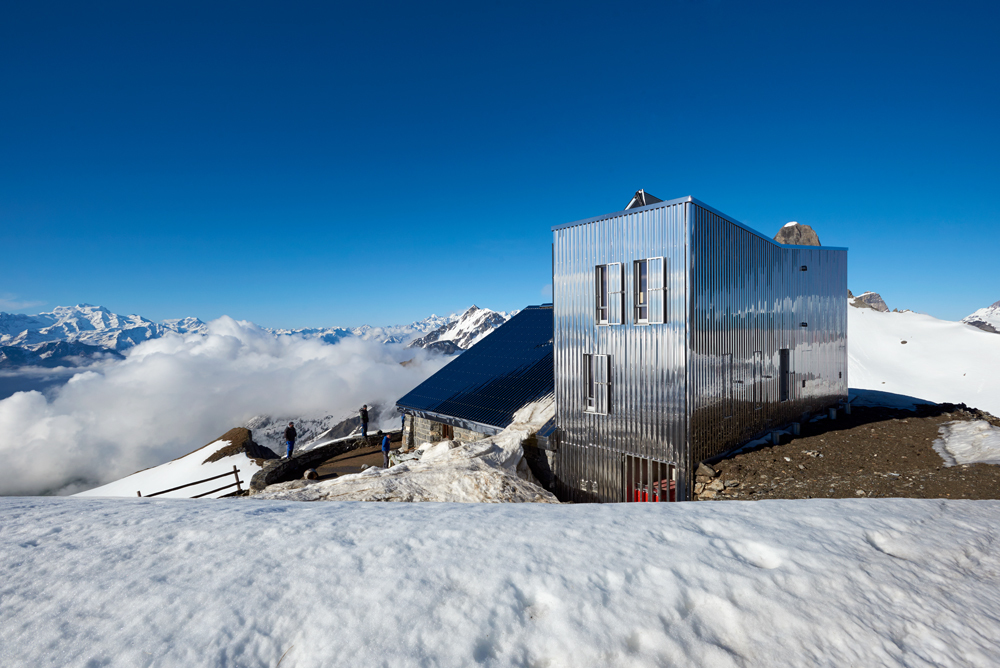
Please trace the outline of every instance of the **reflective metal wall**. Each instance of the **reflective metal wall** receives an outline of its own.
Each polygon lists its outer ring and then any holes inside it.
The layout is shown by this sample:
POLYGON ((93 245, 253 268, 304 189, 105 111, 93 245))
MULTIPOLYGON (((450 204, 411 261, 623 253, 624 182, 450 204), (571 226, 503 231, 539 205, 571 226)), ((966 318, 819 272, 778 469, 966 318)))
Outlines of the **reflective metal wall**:
POLYGON ((692 203, 690 221, 691 242, 688 400, 690 408, 691 462, 695 463, 721 453, 769 429, 799 420, 803 414, 819 411, 847 399, 847 283, 847 250, 821 247, 782 246, 700 204, 692 203))
POLYGON ((686 202, 656 204, 554 229, 553 276, 556 418, 559 432, 555 471, 561 495, 579 500, 625 501, 623 453, 680 465, 687 445, 686 388, 686 323, 689 209, 686 202), (663 316, 661 324, 636 324, 633 308, 633 261, 663 257, 663 316), (622 262, 624 306, 622 324, 596 325, 595 266, 622 262), (606 415, 587 414, 583 357, 586 353, 611 356, 610 413, 606 415))
POLYGON ((727 450, 767 430, 846 399, 846 249, 781 246, 690 197, 556 227, 553 231, 553 278, 556 417, 559 447, 554 464, 558 494, 579 501, 624 501, 631 497, 624 471, 627 455, 675 465, 677 499, 689 498, 693 470, 698 462, 727 450), (634 261, 663 257, 663 324, 640 324, 634 316, 634 261), (596 323, 595 266, 623 263, 623 324, 600 325, 596 323), (588 414, 583 358, 589 354, 612 356, 609 415, 588 414))

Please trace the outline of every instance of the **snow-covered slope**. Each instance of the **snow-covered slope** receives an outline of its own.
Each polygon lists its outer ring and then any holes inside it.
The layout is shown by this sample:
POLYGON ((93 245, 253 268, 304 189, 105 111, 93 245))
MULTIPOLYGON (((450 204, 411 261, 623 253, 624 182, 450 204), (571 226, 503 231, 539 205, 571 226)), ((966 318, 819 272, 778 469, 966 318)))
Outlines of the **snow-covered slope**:
POLYGON ((852 388, 879 390, 939 402, 964 403, 1000 416, 1000 336, 979 330, 964 323, 944 321, 925 315, 909 312, 889 313, 868 309, 848 308, 849 383, 852 388))
POLYGON ((983 667, 1000 665, 1000 554, 1000 502, 886 499, 659 504, 309 504, 242 499, 214 501, 57 499, 0 498, 0 666, 224 666, 302 668, 325 666, 485 666, 742 668, 825 667, 983 667))
POLYGON ((962 322, 993 333, 1000 333, 1000 300, 990 306, 976 311, 962 320, 962 322))
MULTIPOLYGON (((143 470, 111 483, 79 493, 75 496, 90 497, 136 497, 138 492, 147 495, 208 478, 232 472, 234 466, 238 469, 243 491, 248 489, 250 479, 262 467, 242 452, 223 457, 213 462, 205 462, 216 452, 231 445, 230 440, 217 440, 183 457, 152 468, 143 470)), ((165 494, 161 497, 183 498, 187 499, 235 482, 235 477, 229 476, 165 494)), ((217 498, 237 490, 233 487, 210 495, 204 498, 217 498)))
POLYGON ((451 342, 460 348, 465 349, 470 348, 512 317, 518 312, 496 312, 489 309, 483 309, 473 305, 460 316, 423 336, 410 342, 409 347, 428 347, 432 344, 439 344, 445 342, 451 342))

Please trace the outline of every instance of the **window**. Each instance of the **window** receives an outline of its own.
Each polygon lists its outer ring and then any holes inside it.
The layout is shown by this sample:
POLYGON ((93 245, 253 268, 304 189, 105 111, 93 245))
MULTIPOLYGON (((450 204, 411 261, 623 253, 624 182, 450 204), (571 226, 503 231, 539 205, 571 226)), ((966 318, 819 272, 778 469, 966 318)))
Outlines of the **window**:
POLYGON ((599 325, 622 324, 623 301, 622 278, 622 263, 610 263, 603 265, 596 265, 595 270, 595 321, 599 325))
POLYGON ((783 402, 789 400, 790 396, 790 349, 779 349, 779 400, 783 402))
POLYGON ((721 393, 723 412, 723 418, 731 418, 733 414, 733 355, 729 353, 721 355, 720 364, 721 368, 720 371, 721 393))
POLYGON ((665 281, 666 275, 664 258, 659 257, 634 261, 634 322, 641 324, 662 324, 665 320, 665 281))
POLYGON ((585 411, 597 414, 608 414, 610 403, 610 381, 611 377, 610 362, 610 355, 584 355, 585 394, 586 393, 585 411))
POLYGON ((644 323, 648 322, 648 296, 648 260, 639 260, 634 262, 634 321, 637 323, 644 323))
POLYGON ((767 386, 766 381, 771 376, 765 375, 764 354, 762 351, 754 351, 753 356, 752 368, 753 374, 753 402, 756 409, 760 409, 768 400, 766 396, 767 386))

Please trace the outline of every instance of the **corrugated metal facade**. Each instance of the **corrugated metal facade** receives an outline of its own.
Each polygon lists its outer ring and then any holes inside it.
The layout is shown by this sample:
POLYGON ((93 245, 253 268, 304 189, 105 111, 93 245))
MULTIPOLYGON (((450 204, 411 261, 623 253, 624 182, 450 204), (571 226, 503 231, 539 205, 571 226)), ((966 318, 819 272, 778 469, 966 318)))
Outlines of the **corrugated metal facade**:
POLYGON ((555 470, 561 495, 578 500, 613 501, 632 499, 631 476, 635 456, 647 460, 650 472, 676 465, 677 498, 688 498, 693 468, 700 461, 723 452, 764 431, 846 399, 846 249, 781 246, 689 197, 554 228, 553 265, 555 384, 559 448, 555 470), (586 355, 607 355, 611 358, 609 413, 587 412, 586 355), (637 322, 635 261, 648 260, 650 295, 662 288, 662 298, 650 302, 649 324, 637 322), (616 278, 608 283, 613 296, 608 324, 597 323, 595 268, 607 264, 616 278))

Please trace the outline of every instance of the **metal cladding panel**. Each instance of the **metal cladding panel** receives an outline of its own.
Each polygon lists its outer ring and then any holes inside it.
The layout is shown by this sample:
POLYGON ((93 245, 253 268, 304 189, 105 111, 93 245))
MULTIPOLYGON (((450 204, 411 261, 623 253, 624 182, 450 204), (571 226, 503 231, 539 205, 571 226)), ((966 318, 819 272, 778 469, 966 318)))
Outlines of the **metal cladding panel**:
MULTIPOLYGON (((578 500, 623 501, 622 472, 626 454, 673 463, 686 472, 687 421, 685 384, 686 372, 686 332, 688 257, 688 213, 692 204, 687 200, 659 203, 553 229, 553 270, 556 421, 559 431, 559 453, 554 463, 560 494, 578 500), (621 262, 624 299, 622 324, 597 324, 595 314, 595 267, 621 262), (662 258, 662 308, 654 311, 652 319, 663 323, 644 324, 636 321, 634 261, 662 258), (607 355, 611 356, 609 412, 604 415, 587 412, 584 355, 607 355)), ((660 262, 656 260, 652 280, 661 280, 660 262)))
POLYGON ((772 428, 798 420, 803 415, 835 405, 847 398, 847 255, 846 250, 820 247, 782 246, 694 202, 691 219, 691 237, 689 327, 689 382, 691 462, 698 462, 720 454, 772 428))
POLYGON ((524 309, 477 344, 460 355, 397 402, 397 406, 404 410, 433 413, 445 419, 452 417, 458 427, 465 421, 493 426, 502 429, 511 423, 514 413, 524 405, 553 393, 553 310, 549 307, 530 306, 524 309))

